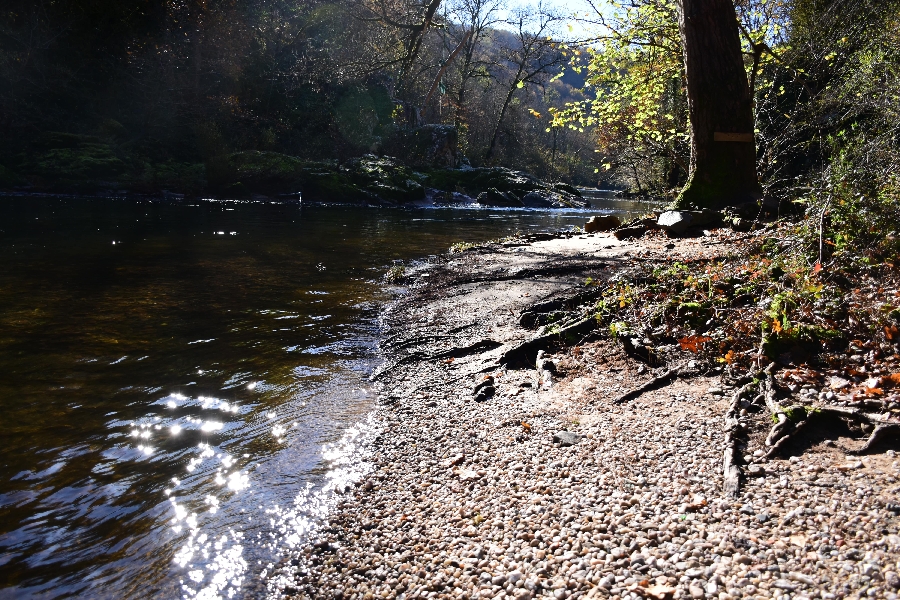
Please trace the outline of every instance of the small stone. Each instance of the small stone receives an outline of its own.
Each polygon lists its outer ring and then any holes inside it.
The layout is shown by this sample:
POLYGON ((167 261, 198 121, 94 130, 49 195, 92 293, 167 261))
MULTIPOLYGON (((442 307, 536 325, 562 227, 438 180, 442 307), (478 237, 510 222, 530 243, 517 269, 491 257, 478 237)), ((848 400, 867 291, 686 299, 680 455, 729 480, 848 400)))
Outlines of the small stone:
POLYGON ((572 446, 580 442, 582 436, 576 433, 567 431, 560 431, 553 436, 553 442, 559 444, 563 447, 567 447, 572 446))
POLYGON ((689 588, 689 592, 692 598, 698 598, 696 599, 704 598, 706 594, 705 595, 705 591, 702 587, 695 585, 690 585, 689 588))
POLYGON ((765 469, 761 465, 755 464, 749 464, 746 470, 748 476, 755 477, 761 476, 765 475, 765 469))
POLYGON ((900 577, 896 572, 892 571, 885 571, 884 574, 884 579, 885 583, 889 588, 894 589, 900 589, 900 577))
POLYGON ((797 588, 797 586, 786 579, 778 579, 773 582, 772 586, 779 589, 787 591, 795 591, 797 588))

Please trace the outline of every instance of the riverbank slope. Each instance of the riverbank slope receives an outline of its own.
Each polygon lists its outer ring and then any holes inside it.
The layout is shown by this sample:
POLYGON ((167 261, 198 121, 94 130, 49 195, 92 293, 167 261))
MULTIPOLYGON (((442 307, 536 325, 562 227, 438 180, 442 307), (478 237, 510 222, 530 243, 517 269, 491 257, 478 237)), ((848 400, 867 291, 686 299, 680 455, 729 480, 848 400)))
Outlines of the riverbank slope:
POLYGON ((728 361, 704 361, 695 353, 704 340, 690 337, 654 350, 666 361, 643 356, 636 345, 572 314, 591 314, 599 299, 585 283, 634 281, 635 270, 647 265, 699 264, 744 254, 757 237, 720 230, 703 237, 670 240, 661 235, 624 243, 607 234, 531 237, 452 254, 409 276, 410 290, 385 312, 384 366, 374 375, 379 391, 378 418, 383 429, 375 444, 372 473, 346 496, 314 545, 283 561, 271 583, 274 597, 346 598, 717 597, 894 597, 898 579, 897 463, 893 451, 854 455, 867 444, 864 432, 840 427, 816 428, 816 435, 793 439, 773 453, 763 440, 771 422, 752 386, 759 382, 733 372, 728 361), (727 467, 738 468, 741 486, 734 497, 725 490, 727 467))

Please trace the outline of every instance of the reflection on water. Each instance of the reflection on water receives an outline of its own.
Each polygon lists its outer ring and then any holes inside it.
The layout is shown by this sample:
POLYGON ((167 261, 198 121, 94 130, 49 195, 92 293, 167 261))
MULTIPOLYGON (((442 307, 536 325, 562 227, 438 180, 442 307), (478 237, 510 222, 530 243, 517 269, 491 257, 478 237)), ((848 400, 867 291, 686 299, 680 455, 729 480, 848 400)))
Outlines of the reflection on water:
POLYGON ((373 398, 365 375, 372 367, 377 305, 386 298, 379 279, 391 262, 441 252, 457 241, 480 241, 520 230, 558 228, 583 222, 585 213, 469 210, 385 211, 242 202, 169 203, 100 199, 0 198, 0 398, 3 456, 0 471, 0 597, 226 597, 263 594, 262 574, 283 548, 299 544, 331 502, 333 491, 348 486, 366 467, 361 443, 378 428, 368 420, 373 398))

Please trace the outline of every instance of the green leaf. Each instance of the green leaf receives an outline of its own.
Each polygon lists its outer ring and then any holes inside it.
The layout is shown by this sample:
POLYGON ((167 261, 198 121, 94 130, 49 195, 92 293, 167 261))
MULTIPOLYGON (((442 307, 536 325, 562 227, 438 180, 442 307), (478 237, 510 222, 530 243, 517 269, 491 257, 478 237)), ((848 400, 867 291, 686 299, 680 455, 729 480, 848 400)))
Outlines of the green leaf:
POLYGON ((524 82, 522 81, 518 81, 516 85, 516 87, 520 89, 524 87, 524 82))

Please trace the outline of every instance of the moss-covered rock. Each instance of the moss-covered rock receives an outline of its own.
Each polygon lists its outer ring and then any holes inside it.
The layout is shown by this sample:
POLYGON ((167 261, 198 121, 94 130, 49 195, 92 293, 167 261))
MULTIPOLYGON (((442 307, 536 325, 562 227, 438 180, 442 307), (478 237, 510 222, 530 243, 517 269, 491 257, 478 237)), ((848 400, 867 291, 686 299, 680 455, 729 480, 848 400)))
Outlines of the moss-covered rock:
POLYGON ((30 150, 20 166, 20 171, 28 178, 33 180, 41 186, 54 188, 64 186, 78 188, 109 182, 118 182, 126 176, 129 169, 128 165, 119 157, 109 145, 92 136, 79 135, 61 132, 50 132, 42 135, 34 141, 30 150))
POLYGON ((511 194, 520 201, 530 193, 536 193, 547 199, 555 207, 571 207, 580 208, 588 205, 576 190, 566 184, 548 185, 528 173, 500 167, 493 168, 445 169, 428 172, 428 186, 444 191, 459 192, 474 197, 484 192, 494 189, 503 194, 511 194))
POLYGON ((206 177, 211 191, 220 194, 246 195, 250 193, 272 194, 300 192, 305 163, 300 159, 279 153, 251 151, 234 153, 215 157, 209 160, 206 165, 206 177))
POLYGON ((212 192, 222 195, 246 196, 252 194, 280 195, 301 192, 305 199, 319 202, 348 203, 401 204, 425 198, 424 177, 390 158, 367 155, 340 166, 332 162, 305 161, 298 158, 272 152, 242 152, 217 157, 207 162, 206 174, 212 192))

